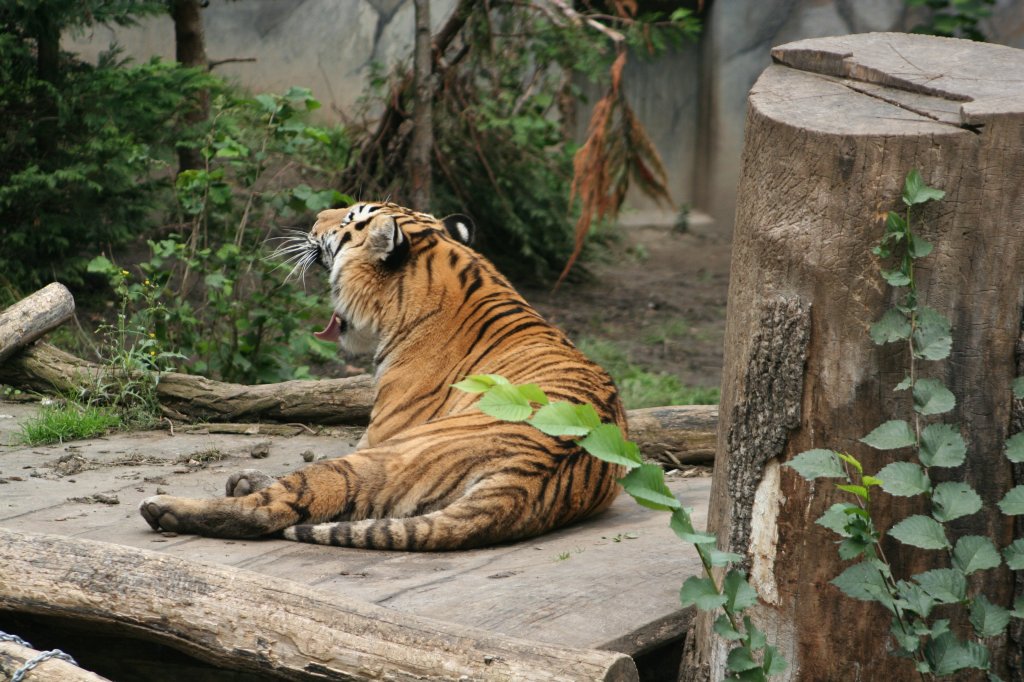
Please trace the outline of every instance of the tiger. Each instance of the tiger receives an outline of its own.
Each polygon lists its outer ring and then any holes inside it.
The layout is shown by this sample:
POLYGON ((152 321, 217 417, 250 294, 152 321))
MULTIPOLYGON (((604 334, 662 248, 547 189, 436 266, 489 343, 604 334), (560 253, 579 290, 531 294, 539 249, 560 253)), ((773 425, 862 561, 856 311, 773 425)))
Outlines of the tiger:
POLYGON ((368 427, 355 452, 338 458, 320 460, 277 480, 252 469, 235 473, 227 480, 225 497, 197 500, 157 494, 140 502, 140 513, 154 530, 226 538, 274 537, 315 544, 383 550, 437 551, 469 549, 533 537, 599 513, 615 500, 624 468, 592 457, 573 438, 548 436, 527 422, 506 422, 487 415, 474 404, 478 397, 452 386, 469 375, 500 375, 513 384, 534 383, 552 399, 593 406, 602 420, 628 429, 615 383, 605 371, 582 354, 562 331, 543 319, 485 257, 471 247, 475 226, 461 214, 441 219, 388 202, 361 202, 344 209, 322 210, 311 230, 290 247, 304 269, 317 262, 328 274, 333 313, 318 338, 336 342, 344 352, 374 352, 375 394, 368 427))

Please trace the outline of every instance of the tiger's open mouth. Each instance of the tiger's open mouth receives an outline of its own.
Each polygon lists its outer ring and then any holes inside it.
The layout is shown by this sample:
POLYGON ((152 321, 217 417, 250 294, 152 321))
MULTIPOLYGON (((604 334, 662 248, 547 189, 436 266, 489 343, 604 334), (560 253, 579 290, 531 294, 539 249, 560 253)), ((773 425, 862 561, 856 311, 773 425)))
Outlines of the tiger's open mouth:
POLYGON ((318 332, 313 332, 314 337, 321 340, 334 342, 338 341, 341 335, 348 329, 348 325, 347 321, 335 312, 323 330, 318 332))

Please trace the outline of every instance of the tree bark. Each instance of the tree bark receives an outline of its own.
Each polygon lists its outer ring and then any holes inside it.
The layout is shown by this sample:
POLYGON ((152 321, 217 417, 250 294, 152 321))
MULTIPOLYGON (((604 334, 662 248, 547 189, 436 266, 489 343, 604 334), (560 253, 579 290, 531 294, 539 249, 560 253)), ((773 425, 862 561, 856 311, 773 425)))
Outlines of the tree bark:
MULTIPOLYGON (((200 4, 199 0, 170 0, 170 12, 175 26, 175 40, 176 60, 184 66, 192 67, 209 68, 208 60, 205 48, 205 39, 200 4)), ((209 93, 205 90, 198 93, 194 103, 184 118, 187 125, 193 125, 204 122, 209 116, 209 93)), ((203 167, 203 161, 199 149, 192 147, 182 147, 178 149, 179 161, 179 172, 203 167)))
MULTIPOLYGON (((828 448, 855 455, 870 475, 908 452, 872 450, 858 440, 885 421, 913 415, 909 396, 892 391, 908 369, 905 347, 873 345, 867 330, 897 299, 879 275, 880 262, 870 251, 883 234, 885 211, 900 210, 903 177, 917 167, 928 184, 946 191, 946 198, 925 208, 912 227, 935 247, 915 268, 920 300, 952 320, 954 346, 949 360, 919 364, 922 375, 941 379, 957 397, 956 411, 937 420, 958 424, 969 448, 967 464, 956 470, 932 470, 933 475, 967 481, 984 499, 984 510, 951 523, 950 541, 968 534, 986 536, 1002 548, 1013 539, 1013 522, 995 507, 1014 481, 1002 447, 1011 430, 1011 382, 1016 373, 1015 343, 1022 325, 1024 247, 1024 159, 1024 50, 909 34, 868 34, 797 42, 772 50, 774 61, 751 90, 733 250, 718 445, 709 520, 722 548, 744 554, 761 601, 752 617, 790 662, 782 680, 917 680, 912 663, 887 655, 889 614, 879 605, 845 598, 829 581, 848 567, 832 549, 837 536, 814 522, 832 503, 849 498, 829 483, 812 485, 780 465, 805 449, 828 448)), ((728 644, 710 635, 711 616, 702 616, 696 625, 694 665, 681 677, 722 679, 728 644)), ((944 553, 915 550, 886 538, 884 548, 899 578, 948 564, 944 553)), ((930 512, 923 498, 893 498, 878 492, 872 505, 882 529, 910 514, 930 512)), ((971 585, 997 604, 1010 607, 1014 582, 1003 568, 972 574, 971 585)), ((987 639, 996 675, 1008 673, 1006 638, 987 639)))
POLYGON ((22 347, 32 342, 69 319, 74 313, 75 303, 71 293, 61 283, 52 283, 0 312, 0 364, 22 347))
POLYGON ((430 0, 414 0, 415 10, 415 34, 413 67, 414 77, 413 129, 409 156, 412 206, 418 210, 429 211, 431 199, 432 152, 434 143, 432 102, 434 98, 432 44, 430 26, 430 0))
POLYGON ((499 636, 403 613, 293 583, 241 570, 118 545, 58 536, 0 530, 0 576, 19 576, 17 580, 0 581, 0 610, 65 617, 92 624, 98 629, 118 629, 175 647, 211 663, 231 669, 270 672, 287 679, 389 680, 396 681, 474 679, 556 681, 584 680, 637 681, 636 665, 623 653, 563 648, 499 636))

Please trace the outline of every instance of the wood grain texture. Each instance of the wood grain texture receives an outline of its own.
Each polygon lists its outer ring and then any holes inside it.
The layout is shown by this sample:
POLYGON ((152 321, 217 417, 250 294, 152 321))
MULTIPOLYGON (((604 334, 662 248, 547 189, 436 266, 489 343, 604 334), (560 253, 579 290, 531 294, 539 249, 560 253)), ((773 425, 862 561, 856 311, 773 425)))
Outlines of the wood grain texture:
POLYGON ((64 285, 53 282, 0 312, 0 365, 22 347, 32 342, 69 319, 74 314, 75 304, 72 295, 64 285))
POLYGON ((19 576, 18 580, 5 579, 0 598, 0 609, 63 616, 133 631, 177 646, 202 659, 230 668, 271 671, 287 679, 362 680, 448 680, 460 678, 506 680, 637 680, 636 669, 629 656, 607 652, 561 648, 475 632, 438 621, 429 620, 315 590, 281 578, 268 585, 266 578, 251 572, 105 543, 56 536, 0 530, 0 563, 6 576, 19 576))
MULTIPOLYGON (((104 438, 61 445, 26 447, 3 446, 21 419, 31 416, 32 406, 0 403, 0 414, 16 417, 0 420, 0 527, 22 532, 57 534, 158 551, 184 560, 206 561, 259 572, 268 586, 280 577, 317 590, 375 604, 403 613, 437 619, 481 631, 565 647, 614 650, 633 656, 682 637, 691 615, 678 604, 678 590, 686 578, 702 570, 694 549, 676 539, 664 514, 643 508, 622 494, 606 512, 584 522, 521 542, 469 551, 437 553, 411 553, 314 546, 280 540, 238 541, 185 536, 171 537, 152 532, 135 510, 140 500, 159 491, 190 497, 222 496, 224 482, 233 471, 255 465, 271 475, 281 475, 304 465, 302 454, 311 451, 316 457, 339 456, 352 451, 361 434, 356 429, 326 427, 317 436, 304 432, 291 437, 240 434, 164 432, 112 434, 104 438), (254 442, 270 441, 268 456, 255 464, 249 455, 254 442), (96 503, 96 494, 119 504, 96 503)), ((703 528, 711 479, 668 475, 669 486, 685 506, 694 508, 694 523, 703 528)), ((7 571, 0 562, 0 590, 7 571)))
MULTIPOLYGON (((879 263, 870 251, 883 233, 885 212, 904 209, 899 197, 907 171, 918 167, 928 184, 946 191, 946 198, 919 211, 915 227, 936 249, 915 268, 921 300, 951 319, 955 339, 948 361, 920 363, 921 375, 939 378, 957 395, 957 409, 942 420, 959 423, 969 449, 967 465, 948 475, 968 481, 981 495, 989 510, 952 523, 952 538, 977 533, 1003 546, 1013 538, 1012 523, 993 506, 1013 482, 1002 450, 1010 425, 1010 390, 1024 298, 1024 192, 1024 51, 972 42, 903 34, 869 34, 802 41, 773 49, 774 61, 751 90, 731 270, 718 449, 709 520, 724 547, 739 520, 729 472, 740 448, 781 425, 767 422, 732 441, 737 405, 750 396, 748 368, 765 303, 777 297, 794 298, 810 306, 810 335, 798 424, 789 433, 781 456, 765 463, 778 473, 754 492, 766 511, 751 516, 752 533, 773 545, 754 562, 767 580, 757 586, 764 603, 754 617, 791 664, 783 679, 917 679, 911 665, 897 658, 861 654, 886 650, 888 616, 881 607, 848 599, 827 582, 846 568, 832 549, 835 536, 813 522, 843 495, 828 485, 810 485, 778 464, 809 448, 827 447, 855 455, 870 474, 906 452, 876 452, 858 441, 881 422, 913 414, 908 397, 891 390, 906 374, 905 350, 896 346, 874 347, 868 328, 897 299, 878 274, 879 263)), ((721 677, 726 649, 710 637, 708 619, 697 618, 698 650, 690 679, 721 677)), ((946 562, 888 540, 885 549, 901 578, 946 562)), ((884 528, 905 515, 928 510, 923 499, 899 500, 880 495, 876 508, 884 528)), ((1009 606, 1013 582, 1006 571, 989 571, 976 578, 992 601, 1009 606)), ((989 639, 997 674, 1008 674, 1006 641, 989 639)))

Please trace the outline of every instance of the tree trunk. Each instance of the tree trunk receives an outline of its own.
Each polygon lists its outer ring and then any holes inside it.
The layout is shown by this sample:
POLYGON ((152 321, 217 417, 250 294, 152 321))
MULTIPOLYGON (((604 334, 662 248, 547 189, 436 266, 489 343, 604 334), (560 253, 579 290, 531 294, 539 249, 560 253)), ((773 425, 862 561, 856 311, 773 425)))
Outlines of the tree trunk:
POLYGON ((414 0, 415 10, 414 75, 413 129, 409 155, 412 205, 417 210, 430 211, 431 189, 432 151, 434 142, 432 105, 434 93, 433 78, 433 61, 431 43, 430 18, 430 0, 414 0))
MULTIPOLYGON (((829 482, 812 485, 780 465, 805 449, 828 448, 855 455, 870 475, 907 452, 872 450, 858 440, 885 421, 914 414, 907 394, 892 392, 908 368, 905 347, 873 345, 867 330, 897 298, 879 276, 880 261, 870 252, 883 233, 885 211, 899 209, 903 177, 913 168, 920 169, 927 184, 946 191, 946 199, 929 205, 913 227, 935 247, 915 268, 921 301, 952 320, 954 346, 949 360, 922 364, 923 375, 941 379, 957 397, 957 409, 939 420, 959 424, 969 449, 966 466, 940 474, 968 482, 984 499, 984 510, 951 523, 951 540, 971 534, 989 537, 1001 548, 1013 539, 1013 523, 994 506, 1014 483, 1002 446, 1011 432, 1011 382, 1017 370, 1015 352, 1024 302, 1024 192, 1024 52, 1011 48, 907 34, 866 34, 797 42, 772 50, 774 61, 751 91, 733 250, 718 447, 709 519, 721 547, 744 554, 761 601, 753 617, 790 662, 784 680, 918 680, 910 661, 887 656, 889 614, 877 604, 851 600, 828 582, 848 566, 834 550, 836 535, 813 522, 834 502, 849 499, 829 482)), ((709 636, 711 616, 697 624, 697 665, 682 677, 722 679, 727 643, 709 636)), ((944 553, 912 550, 888 538, 883 544, 899 578, 948 563, 944 553)), ((923 498, 893 498, 879 492, 872 499, 882 529, 911 513, 929 513, 923 498)), ((1014 583, 1004 568, 972 574, 971 583, 997 604, 1010 606, 1014 583)), ((995 674, 1008 674, 1006 640, 988 639, 995 674)))
POLYGON ((395 681, 477 679, 540 681, 604 680, 618 682, 637 681, 636 665, 625 653, 565 648, 505 637, 403 613, 298 584, 241 570, 117 545, 60 536, 15 532, 0 528, 0 576, 19 576, 16 580, 0 581, 0 611, 71 618, 100 630, 117 630, 173 646, 204 660, 229 669, 276 674, 284 679, 379 680, 395 681))
MULTIPOLYGON (((205 39, 199 0, 171 0, 170 11, 175 26, 175 38, 176 60, 184 66, 208 68, 208 60, 205 48, 205 39)), ((198 93, 192 107, 184 117, 187 125, 195 125, 208 119, 209 113, 209 93, 205 90, 198 93)), ((179 159, 179 172, 203 167, 203 160, 198 148, 182 147, 178 149, 179 159)))
POLYGON ((61 324, 73 315, 75 307, 74 299, 66 287, 58 283, 52 283, 6 309, 0 312, 0 364, 15 352, 61 324))

